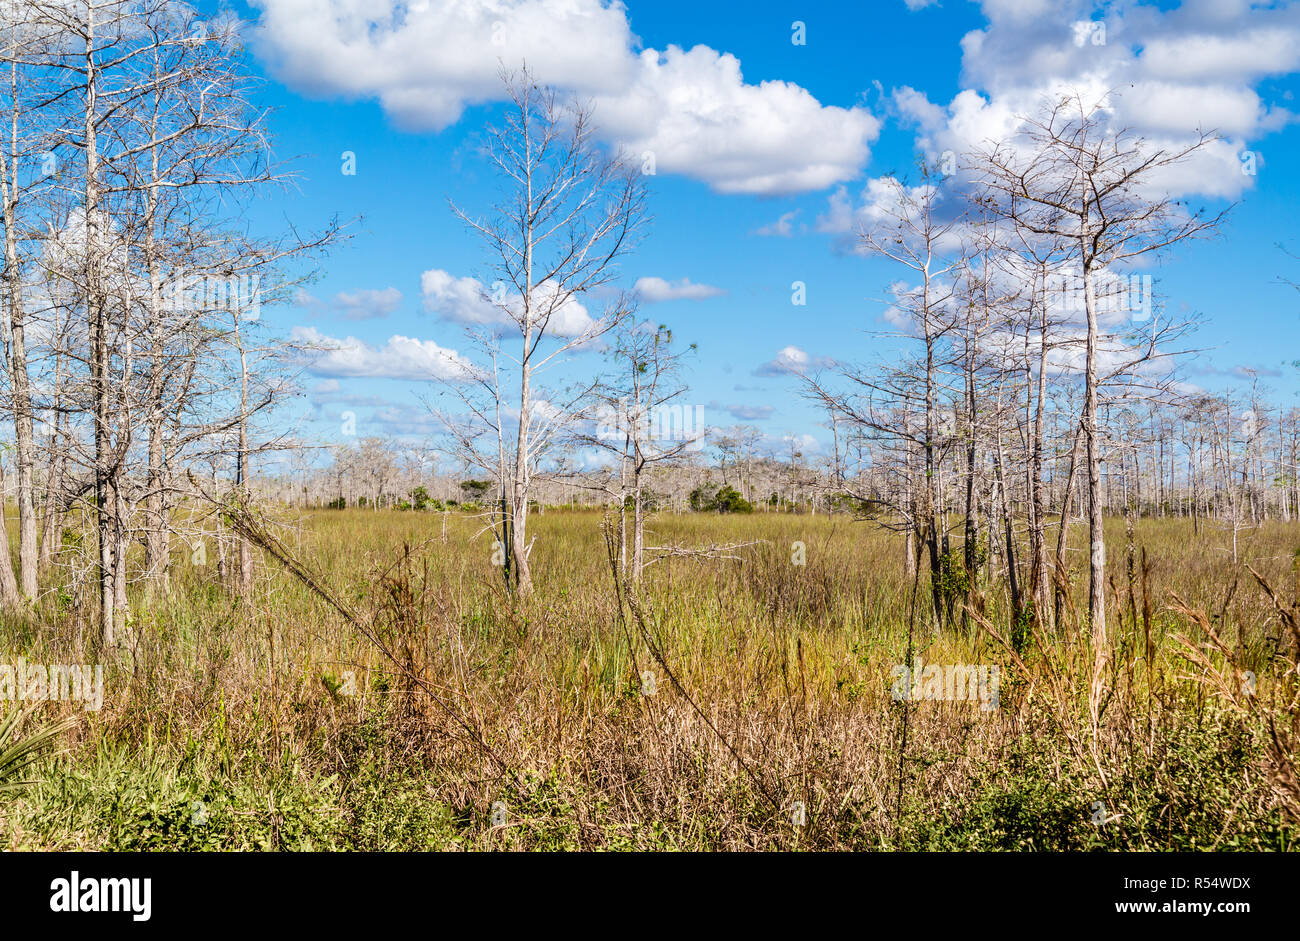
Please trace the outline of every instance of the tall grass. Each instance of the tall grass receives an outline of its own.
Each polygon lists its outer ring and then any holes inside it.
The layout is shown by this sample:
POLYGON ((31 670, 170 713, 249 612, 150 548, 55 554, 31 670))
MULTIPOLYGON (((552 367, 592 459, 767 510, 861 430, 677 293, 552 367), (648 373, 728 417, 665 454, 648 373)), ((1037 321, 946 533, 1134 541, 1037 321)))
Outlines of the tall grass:
MULTIPOLYGON (((183 848, 1183 849, 1292 847, 1294 815, 1278 773, 1295 754, 1269 730, 1295 717, 1295 651, 1277 607, 1227 551, 1230 534, 1192 532, 1182 520, 1138 521, 1134 544, 1149 560, 1130 597, 1124 553, 1112 550, 1114 648, 1106 661, 1097 715, 1089 707, 1092 653, 1073 624, 1013 644, 1007 603, 997 571, 979 585, 981 615, 937 634, 921 614, 912 643, 926 663, 998 664, 1004 677, 997 711, 967 702, 896 702, 891 671, 907 657, 910 591, 899 536, 839 515, 663 516, 653 519, 654 544, 754 543, 731 559, 669 558, 650 566, 639 588, 613 579, 598 512, 548 511, 536 517, 535 596, 521 604, 504 594, 487 533, 462 513, 321 511, 278 531, 287 552, 320 577, 320 593, 265 558, 254 597, 239 601, 218 578, 212 550, 201 567, 179 546, 170 591, 133 606, 130 649, 111 656, 102 712, 51 703, 43 710, 76 717, 63 754, 44 763, 39 784, 0 804, 0 831, 10 847, 183 848), (1253 700, 1239 702, 1209 681, 1213 671, 1232 677, 1250 670, 1253 700), (806 564, 794 565, 794 542, 804 543, 806 564)), ((5 618, 0 647, 33 661, 73 663, 108 657, 90 643, 92 619, 56 584, 31 618, 5 618)), ((1273 585, 1293 585, 1300 526, 1271 523, 1251 533, 1240 556, 1273 585)), ((1115 520, 1111 545, 1123 546, 1123 522, 1115 520)), ((1081 546, 1073 578, 1084 578, 1081 546)))

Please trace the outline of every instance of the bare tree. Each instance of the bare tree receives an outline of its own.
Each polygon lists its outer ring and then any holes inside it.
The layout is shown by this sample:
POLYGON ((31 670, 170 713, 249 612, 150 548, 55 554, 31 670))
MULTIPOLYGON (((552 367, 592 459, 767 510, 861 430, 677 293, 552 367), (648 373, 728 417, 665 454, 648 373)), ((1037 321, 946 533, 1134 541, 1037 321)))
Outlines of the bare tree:
POLYGON ((920 347, 914 362, 876 372, 844 367, 839 376, 848 382, 848 391, 835 391, 815 375, 804 376, 809 394, 851 424, 890 441, 901 450, 900 487, 887 493, 854 493, 860 500, 883 499, 895 508, 908 530, 907 553, 910 560, 915 539, 927 550, 931 577, 931 596, 935 628, 943 625, 942 572, 946 550, 946 514, 941 512, 940 469, 942 450, 953 442, 955 429, 950 424, 952 391, 942 374, 951 357, 950 342, 959 325, 954 309, 958 286, 966 267, 965 248, 960 242, 963 214, 945 215, 939 205, 943 195, 933 183, 929 167, 921 165, 922 182, 913 188, 896 179, 888 181, 890 190, 883 221, 859 232, 863 249, 902 265, 913 282, 897 289, 893 306, 904 335, 920 347))
MULTIPOLYGON (((233 486, 245 490, 250 469, 249 421, 285 388, 263 356, 250 363, 248 336, 261 304, 283 294, 290 262, 332 236, 255 241, 237 231, 244 199, 283 176, 270 165, 262 112, 253 107, 235 22, 229 16, 206 20, 178 0, 97 0, 68 4, 28 0, 30 42, 8 58, 39 78, 50 94, 36 103, 45 130, 30 140, 49 141, 61 171, 41 191, 46 215, 38 275, 24 283, 26 296, 46 303, 50 353, 54 361, 43 545, 36 555, 34 514, 20 509, 20 553, 34 573, 52 555, 63 512, 80 499, 95 522, 99 634, 109 646, 117 641, 126 618, 129 549, 138 539, 146 545, 145 580, 165 584, 173 508, 184 459, 201 461, 215 450, 234 455, 233 486)), ((22 426, 35 407, 19 394, 15 417, 20 453, 35 448, 22 426)), ((11 319, 32 315, 38 305, 22 303, 17 289, 9 291, 11 319)), ((24 386, 22 344, 9 369, 16 388, 24 386)), ((247 589, 252 558, 244 548, 239 583, 247 589)), ((5 201, 15 209, 12 187, 5 201)))
POLYGON ((1219 220, 1189 213, 1174 199, 1157 195, 1163 173, 1213 140, 1212 135, 1200 135, 1194 142, 1175 150, 1156 150, 1126 130, 1111 130, 1102 102, 1087 103, 1079 92, 1049 104, 1041 113, 1024 119, 1017 139, 997 143, 978 157, 983 186, 994 196, 985 204, 1034 237, 1056 240, 1069 252, 1064 258, 1078 268, 1086 317, 1083 411, 1080 420, 1085 448, 1088 495, 1090 558, 1089 624, 1095 642, 1102 648, 1106 642, 1105 555, 1101 478, 1102 446, 1098 417, 1102 335, 1098 315, 1098 279, 1104 272, 1211 230, 1219 220))
POLYGON ((619 506, 621 560, 626 566, 627 519, 630 508, 632 525, 630 570, 633 581, 639 581, 645 564, 646 479, 653 470, 669 467, 703 440, 704 430, 681 400, 687 389, 679 379, 683 357, 696 350, 693 344, 685 350, 673 350, 673 333, 665 326, 627 318, 617 330, 609 354, 613 367, 612 374, 601 381, 595 396, 597 402, 591 417, 597 425, 593 432, 576 435, 578 443, 602 449, 617 459, 617 485, 609 487, 619 506))
POLYGON ((605 303, 601 316, 592 318, 584 307, 617 277, 619 259, 632 248, 646 219, 645 192, 637 171, 620 155, 609 157, 598 150, 593 139, 591 107, 561 102, 554 90, 539 86, 527 70, 502 74, 509 98, 508 116, 503 126, 489 130, 488 157, 509 191, 486 218, 478 218, 453 205, 454 212, 487 244, 497 282, 486 298, 519 341, 512 361, 518 380, 517 416, 509 453, 508 530, 514 587, 522 597, 532 590, 527 524, 532 480, 557 431, 571 418, 582 394, 569 394, 561 402, 542 397, 539 374, 566 354, 591 343, 625 318, 631 305, 620 295, 605 303))

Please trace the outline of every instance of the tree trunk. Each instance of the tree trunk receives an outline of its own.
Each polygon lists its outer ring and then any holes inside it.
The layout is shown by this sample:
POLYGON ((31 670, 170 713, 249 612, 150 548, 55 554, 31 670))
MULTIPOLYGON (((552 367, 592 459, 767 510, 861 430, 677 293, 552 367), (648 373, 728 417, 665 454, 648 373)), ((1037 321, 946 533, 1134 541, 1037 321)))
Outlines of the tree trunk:
POLYGON ((106 329, 106 301, 102 294, 103 282, 100 270, 99 247, 99 204, 97 134, 97 96, 98 64, 95 58, 95 6, 86 6, 84 133, 85 164, 84 205, 86 231, 84 285, 86 300, 91 379, 94 451, 94 483, 97 537, 101 640, 105 646, 112 646, 117 640, 117 596, 115 574, 117 495, 109 424, 110 416, 108 379, 109 357, 106 329))
POLYGON ((22 599, 14 573, 12 561, 8 548, 7 524, 4 503, 4 466, 0 463, 0 545, 5 549, 0 555, 0 604, 10 608, 22 605, 22 599))
POLYGON ((1105 553, 1101 480, 1101 445, 1097 420, 1098 402, 1098 368, 1097 361, 1098 327, 1096 298, 1091 264, 1085 264, 1083 272, 1085 301, 1087 320, 1087 335, 1083 424, 1085 434, 1089 504, 1089 527, 1090 559, 1089 624, 1094 644, 1099 650, 1105 647, 1106 639, 1105 580, 1105 553))
MULTIPOLYGON (((7 161, 4 200, 5 246, 5 267, 10 318, 9 365, 15 433, 17 476, 16 498, 19 520, 20 589, 23 597, 29 604, 36 598, 38 578, 38 551, 34 497, 34 439, 31 395, 25 339, 25 313, 17 247, 15 203, 17 199, 15 155, 11 153, 7 161)), ((16 140, 17 107, 15 103, 13 115, 16 140)))

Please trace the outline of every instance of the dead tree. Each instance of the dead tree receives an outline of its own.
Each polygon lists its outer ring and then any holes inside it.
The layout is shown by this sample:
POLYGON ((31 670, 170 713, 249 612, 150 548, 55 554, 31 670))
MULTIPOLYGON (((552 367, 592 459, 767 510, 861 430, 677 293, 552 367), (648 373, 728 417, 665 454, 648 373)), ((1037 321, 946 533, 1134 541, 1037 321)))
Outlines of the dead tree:
POLYGON ((452 205, 458 217, 486 243, 498 285, 486 298, 518 342, 513 364, 517 377, 517 417, 508 457, 510 476, 508 492, 509 543, 515 591, 525 597, 532 589, 527 523, 533 479, 566 415, 538 407, 540 373, 564 355, 597 339, 627 315, 630 306, 624 296, 607 303, 601 317, 589 317, 584 306, 597 296, 592 293, 617 278, 619 259, 632 249, 646 221, 645 193, 639 174, 621 154, 608 158, 595 146, 591 107, 562 103, 554 90, 537 85, 529 70, 502 73, 509 101, 505 125, 488 130, 488 156, 509 194, 483 219, 452 205))
POLYGON ((1103 648, 1106 642, 1105 555, 1101 477, 1102 447, 1098 417, 1102 335, 1098 306, 1098 278, 1109 270, 1211 230, 1219 220, 1189 213, 1170 197, 1151 196, 1166 171, 1215 139, 1203 133, 1192 143, 1174 150, 1155 150, 1127 131, 1110 129, 1102 102, 1089 103, 1078 92, 1047 105, 1039 114, 1024 118, 1016 139, 997 143, 977 157, 981 180, 991 197, 986 204, 1033 237, 1058 240, 1069 249, 1064 259, 1078 270, 1086 320, 1083 411, 1081 417, 1086 457, 1090 553, 1089 625, 1096 645, 1103 648))

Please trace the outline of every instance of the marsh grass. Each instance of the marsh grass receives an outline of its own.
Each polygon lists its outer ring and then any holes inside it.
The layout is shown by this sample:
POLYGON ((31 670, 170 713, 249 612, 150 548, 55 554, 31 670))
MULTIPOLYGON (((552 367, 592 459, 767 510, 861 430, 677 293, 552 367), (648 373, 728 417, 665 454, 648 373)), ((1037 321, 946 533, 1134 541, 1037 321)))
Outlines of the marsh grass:
MULTIPOLYGON (((1295 650, 1274 604, 1227 552, 1230 536, 1174 520, 1139 520, 1134 538, 1149 562, 1130 603, 1123 553, 1112 551, 1114 647, 1106 663, 1098 722, 1088 712, 1092 653, 1071 624, 1015 647, 997 568, 979 584, 981 617, 938 635, 922 620, 913 641, 926 663, 998 664, 1003 674, 999 710, 984 713, 976 702, 895 702, 891 669, 906 661, 910 589, 896 535, 840 515, 656 516, 654 544, 754 543, 734 559, 668 558, 651 566, 642 585, 616 592, 598 512, 548 510, 536 517, 535 596, 519 605, 504 593, 487 534, 467 515, 361 510, 281 516, 280 540, 314 574, 335 605, 269 558, 260 561, 255 596, 239 601, 220 583, 211 550, 203 567, 178 546, 170 591, 132 606, 129 649, 97 652, 73 593, 52 584, 33 615, 5 617, 0 647, 37 663, 105 662, 105 705, 98 714, 51 702, 40 714, 76 718, 32 788, 0 802, 0 832, 10 848, 181 849, 1291 849, 1294 831, 1268 723, 1295 721, 1295 650), (1255 673, 1253 710, 1216 690, 1206 670, 1255 673), (806 544, 806 565, 792 564, 794 542, 806 544)), ((1300 526, 1271 523, 1246 535, 1241 556, 1274 585, 1294 585, 1300 526)), ((1114 521, 1112 546, 1124 545, 1123 521, 1114 521)), ((1082 584, 1082 554, 1075 552, 1073 579, 1082 584)))

